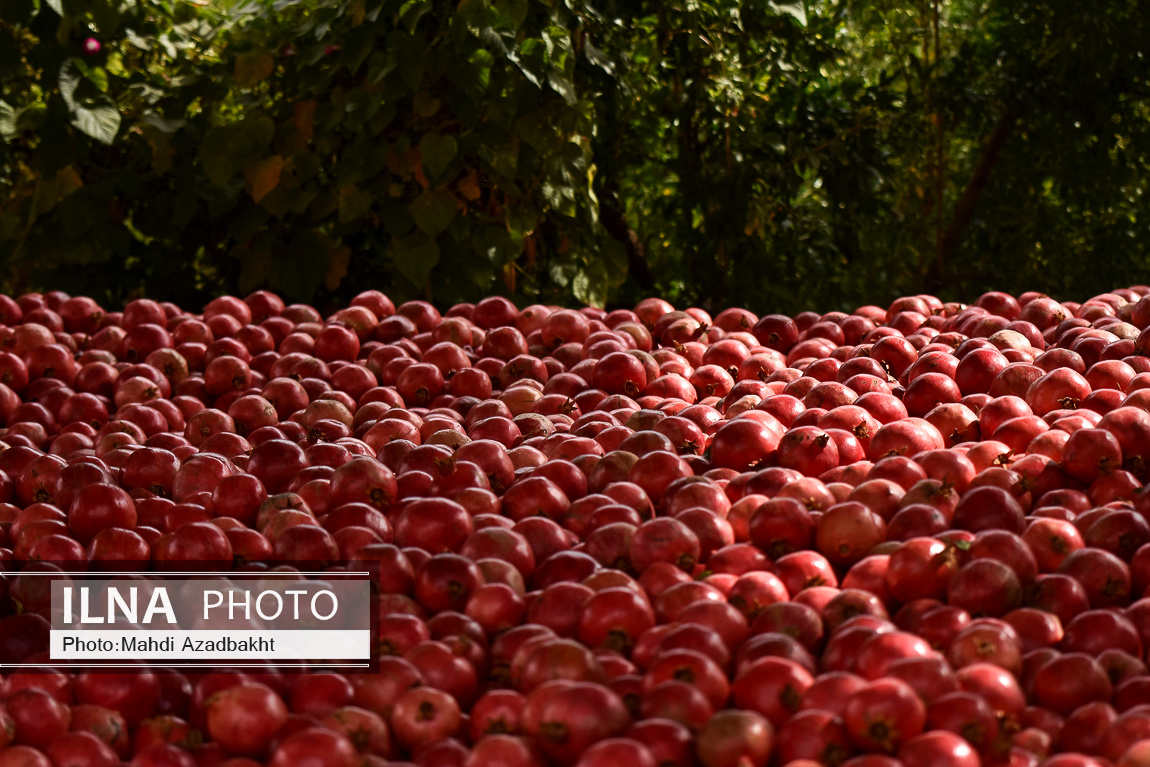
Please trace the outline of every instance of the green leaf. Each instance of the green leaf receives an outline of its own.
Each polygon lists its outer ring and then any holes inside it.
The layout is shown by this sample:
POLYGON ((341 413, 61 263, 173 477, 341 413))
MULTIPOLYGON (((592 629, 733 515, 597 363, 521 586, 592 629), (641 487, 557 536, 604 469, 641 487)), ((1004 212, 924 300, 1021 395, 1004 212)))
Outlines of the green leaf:
POLYGON ((18 112, 11 106, 2 100, 0 100, 0 137, 9 138, 17 134, 17 126, 18 112))
POLYGON ((559 131, 548 113, 542 109, 522 116, 516 120, 515 129, 525 142, 541 155, 546 155, 553 151, 556 143, 559 138, 559 131))
MULTIPOLYGON (((0 84, 14 77, 19 77, 24 67, 22 46, 14 31, 10 29, 0 28, 0 84)), ((7 18, 8 14, 5 8, 5 0, 0 0, 0 18, 7 18)))
POLYGON ((272 290, 283 293, 295 300, 310 302, 314 299, 315 292, 325 278, 328 267, 328 247, 323 237, 315 231, 305 230, 293 237, 286 247, 276 252, 274 259, 274 267, 269 277, 270 286, 272 290))
POLYGON ((350 248, 345 246, 336 249, 329 254, 328 269, 325 279, 325 286, 331 291, 335 291, 347 274, 350 262, 351 252, 350 248))
POLYGON ((551 281, 562 288, 566 288, 571 282, 577 271, 577 266, 569 262, 553 262, 549 267, 548 271, 551 281))
POLYGON ((541 187, 542 196, 550 208, 563 215, 573 216, 576 208, 575 195, 575 189, 571 186, 556 184, 550 181, 545 181, 541 187))
POLYGON ((509 179, 514 179, 517 173, 519 152, 519 143, 518 136, 514 136, 511 141, 501 146, 487 148, 488 159, 491 164, 493 171, 509 179))
POLYGON ((117 108, 109 99, 106 103, 95 106, 91 108, 77 107, 74 111, 72 117, 72 124, 79 130, 90 137, 102 143, 110 145, 114 140, 118 132, 121 122, 121 116, 117 108))
POLYGON ((74 239, 85 235, 92 230, 94 223, 99 220, 101 212, 106 217, 106 209, 102 210, 89 195, 74 194, 62 200, 57 207, 58 217, 67 236, 74 239))
POLYGON ((17 111, 16 123, 17 133, 29 130, 37 130, 43 125, 48 115, 48 109, 47 105, 41 102, 37 102, 17 111))
POLYGON ((266 281, 272 270, 272 256, 270 252, 266 251, 253 252, 245 250, 240 254, 241 267, 238 280, 240 292, 245 293, 253 291, 266 281))
POLYGON ((97 87, 97 89, 104 93, 108 92, 109 81, 107 72, 101 67, 91 67, 85 74, 86 79, 97 87))
POLYGON ((225 187, 248 162, 259 159, 262 155, 255 132, 243 124, 233 124, 210 128, 206 133, 200 145, 199 157, 203 168, 210 182, 219 187, 225 187))
POLYGON ((340 223, 349 223, 366 216, 371 209, 373 200, 372 196, 369 192, 359 189, 354 184, 340 190, 338 216, 340 223))
POLYGON ((9 23, 13 23, 17 25, 26 25, 32 18, 36 8, 32 0, 0 0, 0 16, 3 16, 9 23))
POLYGON ((501 17, 509 22, 511 27, 516 30, 520 28, 526 20, 528 14, 529 6, 528 0, 493 0, 492 6, 501 17))
POLYGON ((236 127, 258 146, 268 146, 273 140, 275 133, 275 124, 273 120, 265 115, 253 112, 246 116, 236 127))
POLYGON ((116 32, 121 24, 122 20, 118 9, 113 7, 109 0, 90 0, 89 8, 96 23, 102 34, 110 35, 116 32))
POLYGON ((807 16, 804 3, 800 0, 796 0, 792 2, 770 2, 771 7, 780 13, 788 14, 794 18, 803 26, 807 26, 807 16))
POLYGON ((16 211, 8 211, 0 216, 0 242, 15 239, 20 228, 20 218, 16 211))
POLYGON ((490 83, 491 71, 494 61, 494 57, 490 51, 480 48, 471 53, 465 63, 458 62, 449 68, 448 73, 449 80, 468 96, 477 100, 482 99, 490 83))
POLYGON ((472 233, 472 245, 476 253, 482 255, 495 267, 501 267, 513 261, 522 253, 523 247, 522 237, 510 232, 504 227, 493 225, 487 225, 476 228, 472 233))
POLYGON ((367 135, 361 134, 359 138, 349 147, 344 149, 337 172, 337 184, 341 187, 345 187, 373 177, 381 168, 384 153, 376 143, 368 140, 367 135))
POLYGON ((424 135, 420 143, 420 147, 424 168, 431 179, 438 179, 456 155, 458 150, 457 142, 454 136, 428 133, 424 135))
POLYGON ((174 152, 167 135, 150 125, 146 125, 141 128, 142 134, 148 142, 152 151, 152 170, 159 175, 165 174, 171 169, 174 152))
POLYGON ((139 49, 146 51, 152 49, 152 41, 149 36, 140 34, 135 30, 131 28, 125 28, 125 37, 128 43, 139 49))
POLYGON ((406 236, 411 233, 414 227, 414 222, 406 207, 398 202, 385 201, 380 204, 380 221, 389 235, 395 238, 406 236))
POLYGON ((69 108, 73 109, 76 104, 76 91, 80 83, 81 75, 77 64, 83 64, 77 59, 73 58, 65 61, 61 67, 58 79, 58 83, 62 97, 69 108))
POLYGON ((397 271, 416 286, 423 286, 432 268, 438 263, 440 254, 438 246, 433 238, 421 233, 415 233, 395 241, 390 251, 390 258, 397 271))
POLYGON ((110 98, 103 96, 96 100, 78 98, 77 94, 80 84, 82 71, 88 68, 81 60, 73 58, 65 61, 61 67, 58 79, 61 95, 71 114, 71 124, 87 136, 106 144, 111 144, 118 132, 121 122, 121 116, 115 104, 110 98))
POLYGON ((162 133, 174 133, 189 123, 188 121, 178 118, 169 119, 150 110, 144 113, 144 123, 151 126, 162 133))
POLYGON ((237 85, 243 88, 251 88, 269 76, 274 69, 274 58, 270 53, 253 51, 240 54, 235 60, 235 77, 237 85))
POLYGON ((527 80, 538 87, 542 87, 542 76, 546 63, 546 48, 542 40, 535 38, 528 38, 521 43, 518 56, 508 56, 519 67, 520 71, 527 80))
POLYGON ((251 164, 245 168, 245 177, 250 195, 253 201, 257 204, 275 189, 279 184, 284 164, 283 157, 274 155, 251 164))
POLYGON ((102 67, 94 66, 89 66, 81 59, 73 59, 72 63, 84 78, 94 85, 101 92, 106 93, 109 85, 107 72, 102 67))
POLYGON ((394 51, 377 51, 371 55, 368 61, 368 84, 372 86, 378 85, 381 82, 398 66, 398 58, 394 51))
POLYGON ((584 52, 586 57, 589 62, 603 70, 608 75, 614 77, 616 73, 616 68, 614 62, 609 59, 593 45, 590 35, 584 41, 584 52))
POLYGON ((231 140, 232 132, 224 128, 211 128, 206 133, 200 147, 200 159, 206 175, 211 183, 217 186, 225 186, 240 168, 232 159, 232 145, 231 140))
POLYGON ((434 97, 429 91, 420 91, 415 94, 413 101, 413 108, 417 116, 425 118, 429 118, 435 115, 439 110, 442 104, 441 100, 434 97))
POLYGON ((432 10, 433 4, 427 0, 409 0, 400 8, 399 15, 402 24, 406 27, 409 33, 413 32, 420 19, 427 13, 432 10))
POLYGON ((322 169, 322 160, 315 154, 305 150, 296 153, 293 157, 296 173, 296 177, 302 182, 306 182, 318 174, 322 169))
POLYGON ((573 106, 578 103, 578 98, 573 84, 567 77, 560 73, 555 71, 548 72, 548 81, 552 88, 561 95, 568 105, 573 106))
POLYGON ((432 237, 436 236, 446 229, 454 218, 458 209, 455 201, 446 190, 426 190, 410 204, 408 210, 419 229, 432 237))
POLYGON ((613 287, 620 285, 625 281, 628 274, 629 265, 626 251, 623 244, 613 238, 606 238, 601 247, 601 256, 608 280, 613 287))
POLYGON ((369 122, 370 128, 373 134, 376 135, 383 130, 394 120, 397 115, 398 111, 395 104, 388 103, 383 105, 371 118, 369 122))
POLYGON ((601 308, 605 306, 609 295, 610 280, 602 263, 596 261, 576 273, 571 283, 572 292, 576 299, 585 304, 601 308))

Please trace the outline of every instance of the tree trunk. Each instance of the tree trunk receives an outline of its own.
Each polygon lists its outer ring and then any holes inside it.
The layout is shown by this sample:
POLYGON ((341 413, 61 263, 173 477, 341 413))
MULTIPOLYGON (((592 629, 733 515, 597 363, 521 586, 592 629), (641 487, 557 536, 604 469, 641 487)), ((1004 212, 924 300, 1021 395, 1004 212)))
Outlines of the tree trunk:
POLYGON ((644 246, 637 234, 628 224, 622 211, 618 205, 618 201, 614 193, 609 192, 600 197, 599 218, 606 232, 623 245, 627 253, 629 274, 642 289, 650 290, 654 288, 654 279, 647 260, 644 246))
POLYGON ((1002 150, 1012 134, 1018 119, 1018 115, 1013 107, 1008 107, 998 121, 993 130, 986 140, 973 170, 955 206, 939 247, 935 279, 940 282, 944 279, 947 264, 961 242, 963 235, 973 218, 980 197, 988 183, 992 172, 1002 150))

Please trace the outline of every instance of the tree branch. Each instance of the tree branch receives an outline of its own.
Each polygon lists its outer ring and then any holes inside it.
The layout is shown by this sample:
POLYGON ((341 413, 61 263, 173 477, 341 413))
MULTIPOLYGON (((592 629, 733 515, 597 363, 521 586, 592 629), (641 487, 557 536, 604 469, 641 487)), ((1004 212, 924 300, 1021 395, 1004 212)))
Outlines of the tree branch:
POLYGON ((605 230, 625 248, 628 260, 628 272, 638 285, 646 290, 654 289, 654 279, 647 259, 644 245, 634 230, 629 226, 614 194, 609 193, 601 196, 599 210, 599 218, 605 230))
POLYGON ((1014 107, 1008 107, 999 119, 993 130, 985 142, 974 168, 955 206, 938 250, 938 260, 936 264, 937 278, 941 279, 946 264, 960 243, 966 229, 972 220, 981 194, 987 185, 994 167, 1002 150, 1012 134, 1018 119, 1017 113, 1014 107))

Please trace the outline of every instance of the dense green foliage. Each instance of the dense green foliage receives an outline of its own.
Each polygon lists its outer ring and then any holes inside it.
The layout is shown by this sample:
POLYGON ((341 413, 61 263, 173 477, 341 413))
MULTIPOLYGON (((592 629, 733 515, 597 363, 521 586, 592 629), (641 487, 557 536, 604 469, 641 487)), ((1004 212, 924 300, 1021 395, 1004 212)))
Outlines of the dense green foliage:
POLYGON ((114 302, 136 294, 191 303, 213 294, 269 287, 293 299, 336 304, 368 286, 444 304, 502 292, 524 302, 615 304, 655 293, 705 306, 740 304, 760 311, 847 308, 921 290, 967 300, 985 289, 1042 290, 1070 299, 1150 278, 1150 218, 1140 210, 1150 180, 1149 17, 1138 0, 1093 4, 1067 0, 785 0, 259 0, 241 6, 174 0, 0 0, 0 274, 8 291, 59 287, 114 302))

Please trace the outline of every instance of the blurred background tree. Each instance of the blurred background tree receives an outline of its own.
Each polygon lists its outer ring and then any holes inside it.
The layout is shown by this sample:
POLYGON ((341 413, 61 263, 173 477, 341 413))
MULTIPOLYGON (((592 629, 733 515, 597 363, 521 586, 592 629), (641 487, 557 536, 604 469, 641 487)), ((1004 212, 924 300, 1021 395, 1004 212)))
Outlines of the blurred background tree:
POLYGON ((1150 232, 1141 202, 1150 181, 1149 16, 1138 0, 1093 4, 1062 0, 783 0, 258 0, 242 3, 157 0, 0 0, 0 279, 5 290, 64 289, 114 304, 139 294, 196 306, 215 294, 267 287, 295 300, 335 306, 366 287, 447 304, 499 293, 524 302, 627 304, 651 293, 709 309, 738 304, 761 312, 845 309, 922 291, 967 301, 985 290, 1038 290, 1073 299, 1150 279, 1150 232))

